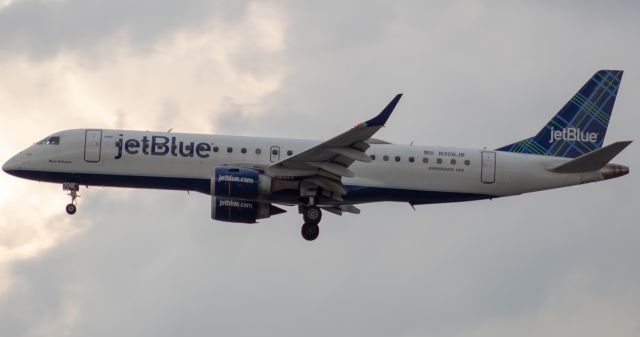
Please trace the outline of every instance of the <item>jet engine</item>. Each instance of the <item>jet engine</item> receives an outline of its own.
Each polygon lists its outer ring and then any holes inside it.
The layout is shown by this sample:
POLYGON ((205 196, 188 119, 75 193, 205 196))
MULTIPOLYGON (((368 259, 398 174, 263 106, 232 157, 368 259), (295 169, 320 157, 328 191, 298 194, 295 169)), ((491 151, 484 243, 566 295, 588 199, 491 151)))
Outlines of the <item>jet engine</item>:
POLYGON ((222 221, 238 223, 254 223, 259 219, 269 218, 270 216, 282 213, 286 211, 269 203, 259 202, 212 196, 211 213, 212 219, 222 221))
POLYGON ((211 196, 221 197, 243 199, 254 199, 262 195, 266 195, 272 192, 272 184, 270 176, 264 175, 257 171, 252 169, 229 166, 217 166, 214 170, 211 180, 211 196))

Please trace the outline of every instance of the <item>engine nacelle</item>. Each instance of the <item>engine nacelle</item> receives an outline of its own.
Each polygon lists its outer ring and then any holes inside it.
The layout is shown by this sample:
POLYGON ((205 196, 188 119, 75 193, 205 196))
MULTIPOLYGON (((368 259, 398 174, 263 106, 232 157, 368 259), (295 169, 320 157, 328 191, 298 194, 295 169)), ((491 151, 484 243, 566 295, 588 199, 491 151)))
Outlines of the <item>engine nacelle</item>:
POLYGON ((275 206, 269 203, 251 201, 212 196, 211 213, 212 219, 222 221, 240 223, 254 223, 259 219, 263 219, 286 211, 275 206))
POLYGON ((256 170, 245 168, 229 166, 217 166, 214 170, 211 180, 211 195, 213 196, 242 199, 254 199, 262 195, 266 195, 271 193, 271 177, 261 174, 256 170))

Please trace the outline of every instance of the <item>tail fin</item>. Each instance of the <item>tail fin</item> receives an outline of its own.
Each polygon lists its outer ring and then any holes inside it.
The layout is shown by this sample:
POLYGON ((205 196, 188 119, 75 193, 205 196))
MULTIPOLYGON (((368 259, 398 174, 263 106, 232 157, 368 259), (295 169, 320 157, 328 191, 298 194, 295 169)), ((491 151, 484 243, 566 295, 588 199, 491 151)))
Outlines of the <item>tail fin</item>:
POLYGON ((503 151, 574 158, 598 149, 602 147, 623 72, 619 70, 601 70, 595 73, 592 77, 535 136, 497 149, 499 151, 503 151))

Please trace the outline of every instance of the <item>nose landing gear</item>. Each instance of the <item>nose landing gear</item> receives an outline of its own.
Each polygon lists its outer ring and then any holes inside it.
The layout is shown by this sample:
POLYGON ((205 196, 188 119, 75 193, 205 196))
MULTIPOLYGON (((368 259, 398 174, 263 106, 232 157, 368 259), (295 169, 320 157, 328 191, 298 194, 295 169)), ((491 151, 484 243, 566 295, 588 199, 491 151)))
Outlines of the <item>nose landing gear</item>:
POLYGON ((304 239, 308 241, 313 241, 318 237, 319 233, 319 227, 318 225, 322 217, 321 209, 316 206, 305 206, 301 207, 300 211, 303 215, 304 223, 301 230, 301 233, 304 239))
POLYGON ((76 198, 80 197, 77 193, 79 190, 79 184, 75 183, 63 183, 63 190, 65 191, 69 191, 68 195, 71 197, 71 203, 67 204, 65 208, 66 212, 70 215, 72 215, 76 213, 77 210, 76 203, 77 205, 76 198))

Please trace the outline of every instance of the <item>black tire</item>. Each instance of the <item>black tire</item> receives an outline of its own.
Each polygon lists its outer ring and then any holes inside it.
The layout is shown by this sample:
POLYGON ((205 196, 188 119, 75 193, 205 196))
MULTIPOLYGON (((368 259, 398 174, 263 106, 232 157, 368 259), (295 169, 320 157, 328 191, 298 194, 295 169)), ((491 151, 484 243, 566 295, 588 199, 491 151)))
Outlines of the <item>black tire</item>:
POLYGON ((317 224, 311 223, 306 223, 302 225, 301 233, 304 239, 308 241, 312 241, 316 239, 319 235, 319 227, 317 224))
POLYGON ((70 203, 71 204, 66 205, 66 212, 70 215, 72 215, 76 213, 77 209, 75 205, 70 203))
POLYGON ((322 213, 319 207, 311 206, 305 209, 303 215, 303 219, 305 223, 312 223, 317 225, 320 221, 322 217, 322 213))

